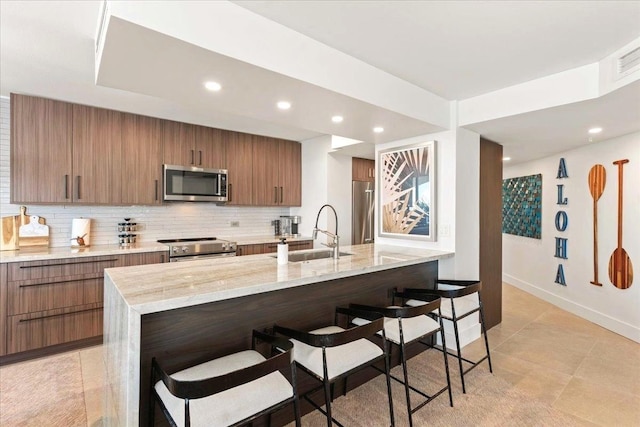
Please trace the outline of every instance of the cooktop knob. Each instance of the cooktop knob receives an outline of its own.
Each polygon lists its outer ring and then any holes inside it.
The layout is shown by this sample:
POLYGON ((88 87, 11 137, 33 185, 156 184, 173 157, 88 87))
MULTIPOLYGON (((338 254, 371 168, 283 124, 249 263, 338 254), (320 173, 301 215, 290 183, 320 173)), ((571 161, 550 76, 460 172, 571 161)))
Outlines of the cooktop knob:
POLYGON ((187 246, 183 246, 181 249, 183 253, 184 253, 188 252, 188 248, 187 246))

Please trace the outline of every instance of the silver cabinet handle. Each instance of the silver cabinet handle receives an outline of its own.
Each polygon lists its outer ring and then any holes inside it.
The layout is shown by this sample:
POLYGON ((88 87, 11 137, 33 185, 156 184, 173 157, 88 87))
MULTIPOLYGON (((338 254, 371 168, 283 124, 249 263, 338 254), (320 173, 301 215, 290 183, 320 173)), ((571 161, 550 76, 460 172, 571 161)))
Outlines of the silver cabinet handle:
POLYGON ((202 166, 202 152, 203 151, 199 150, 199 165, 202 166))
POLYGON ((69 199, 68 184, 69 175, 64 175, 64 189, 65 199, 69 199))
POLYGON ((232 200, 232 185, 230 182, 228 185, 228 198, 227 202, 231 202, 232 200))
POLYGON ((193 165, 195 164, 195 150, 191 149, 193 150, 190 150, 191 154, 191 160, 190 164, 193 165))
POLYGON ((155 180, 155 200, 158 201, 158 192, 159 194, 158 185, 158 180, 155 180))
POLYGON ((276 185, 274 188, 274 203, 278 204, 278 188, 276 185))
POLYGON ((283 188, 281 185, 280 190, 280 202, 282 205, 283 201, 283 188))

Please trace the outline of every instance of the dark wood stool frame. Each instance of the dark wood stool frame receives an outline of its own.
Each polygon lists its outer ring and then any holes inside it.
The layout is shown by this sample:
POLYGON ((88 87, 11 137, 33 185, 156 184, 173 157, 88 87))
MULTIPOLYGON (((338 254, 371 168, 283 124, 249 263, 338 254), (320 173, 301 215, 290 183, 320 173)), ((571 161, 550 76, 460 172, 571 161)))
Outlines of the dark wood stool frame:
MULTIPOLYGON (((360 310, 377 312, 388 318, 396 319, 398 322, 400 342, 399 344, 401 363, 403 371, 404 380, 391 375, 394 380, 404 385, 409 421, 409 425, 413 427, 413 421, 412 414, 420 409, 444 392, 448 391, 450 406, 453 407, 453 400, 452 395, 448 361, 446 354, 443 354, 447 384, 435 393, 431 395, 409 384, 406 355, 406 345, 418 342, 434 349, 433 343, 422 341, 430 337, 439 332, 443 341, 445 340, 442 318, 439 319, 439 327, 427 333, 417 337, 405 343, 402 323, 402 319, 412 318, 423 315, 428 316, 432 311, 436 310, 440 313, 440 305, 441 299, 437 296, 429 296, 430 300, 427 304, 414 307, 406 306, 396 308, 394 307, 381 307, 358 304, 350 304, 350 308, 360 310), (410 389, 427 399, 422 402, 412 409, 410 396, 410 389)), ((399 292, 394 292, 392 303, 395 298, 408 299, 412 299, 414 295, 409 293, 399 292)), ((419 294, 419 298, 426 298, 424 294, 419 294)))
POLYGON ((333 422, 340 427, 345 427, 332 417, 331 404, 333 398, 333 386, 339 379, 346 379, 350 375, 369 366, 376 368, 373 364, 384 358, 390 416, 391 426, 395 426, 390 376, 390 365, 388 347, 385 338, 382 344, 383 354, 361 365, 339 375, 329 380, 326 353, 326 348, 335 347, 359 340, 373 337, 381 331, 384 338, 383 318, 381 314, 370 312, 350 309, 345 307, 336 307, 334 325, 338 324, 338 315, 364 317, 372 322, 365 325, 354 327, 340 332, 328 334, 313 334, 279 325, 274 325, 274 332, 299 341, 313 347, 321 348, 323 361, 323 379, 301 364, 296 362, 296 365, 322 384, 301 396, 308 402, 327 417, 327 426, 331 427, 333 422), (326 411, 319 405, 311 399, 310 394, 324 388, 326 411))
POLYGON ((436 282, 436 289, 410 288, 402 290, 404 292, 413 294, 412 299, 421 300, 425 300, 419 295, 436 295, 442 298, 449 298, 451 302, 451 317, 441 315, 441 317, 452 322, 453 324, 456 343, 457 354, 449 351, 444 344, 442 350, 448 354, 457 358, 459 366, 463 393, 466 393, 466 389, 464 375, 465 375, 485 360, 487 360, 490 372, 493 373, 487 333, 485 325, 485 319, 481 297, 482 282, 475 280, 464 280, 438 279, 436 282), (480 315, 481 332, 484 337, 486 355, 477 361, 473 361, 463 357, 461 351, 457 321, 479 311, 480 315), (478 293, 478 307, 458 317, 455 310, 454 299, 473 294, 478 293), (459 286, 459 289, 438 289, 439 284, 459 286), (463 370, 463 361, 472 365, 468 368, 463 370))
POLYGON ((172 395, 185 400, 185 427, 191 427, 189 400, 207 397, 250 382, 277 371, 283 372, 289 370, 291 377, 291 383, 293 390, 293 396, 282 401, 228 427, 242 426, 249 423, 264 415, 272 413, 292 403, 294 407, 296 427, 301 427, 301 418, 296 385, 296 372, 291 353, 293 347, 292 343, 287 340, 253 330, 252 337, 252 350, 256 350, 256 344, 260 341, 270 344, 272 357, 260 363, 219 376, 193 381, 185 381, 175 380, 162 369, 154 356, 152 360, 151 385, 151 396, 149 408, 149 425, 154 426, 155 401, 159 403, 163 413, 172 427, 178 427, 155 389, 155 385, 158 380, 162 381, 172 395))

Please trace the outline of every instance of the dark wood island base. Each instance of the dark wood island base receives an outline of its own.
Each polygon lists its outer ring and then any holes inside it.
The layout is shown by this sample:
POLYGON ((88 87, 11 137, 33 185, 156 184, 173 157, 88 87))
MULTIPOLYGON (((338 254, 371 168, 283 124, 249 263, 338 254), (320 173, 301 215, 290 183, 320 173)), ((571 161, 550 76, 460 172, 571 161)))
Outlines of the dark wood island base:
MULTIPOLYGON (((150 382, 151 358, 156 356, 170 373, 213 358, 250 348, 252 329, 262 330, 271 327, 276 323, 308 330, 332 324, 336 306, 358 303, 374 305, 389 305, 391 288, 417 287, 434 289, 438 273, 438 261, 432 261, 418 264, 252 295, 172 310, 142 315, 141 322, 140 394, 139 419, 141 426, 146 426, 147 422, 150 382)), ((368 369, 349 378, 348 388, 353 389, 377 375, 376 371, 368 369)), ((272 425, 283 425, 293 420, 293 411, 287 408, 272 416, 272 425)), ((318 384, 298 369, 299 393, 304 393, 318 384)), ((163 417, 156 407, 156 425, 166 425, 163 417)), ((304 414, 313 409, 309 404, 301 406, 304 414)), ((414 354, 425 349, 424 345, 414 348, 414 354)), ((343 387, 335 387, 336 395, 343 393, 343 387)))

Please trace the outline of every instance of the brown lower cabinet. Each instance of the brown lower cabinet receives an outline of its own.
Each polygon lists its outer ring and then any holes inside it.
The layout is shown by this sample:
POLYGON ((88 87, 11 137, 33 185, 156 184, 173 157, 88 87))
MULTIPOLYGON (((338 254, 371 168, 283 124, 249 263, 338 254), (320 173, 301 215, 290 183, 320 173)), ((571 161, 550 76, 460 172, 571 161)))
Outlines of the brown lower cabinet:
POLYGON ((38 261, 30 261, 0 264, 0 291, 0 363, 26 359, 62 350, 73 344, 100 338, 103 332, 103 308, 104 268, 130 266, 165 262, 168 256, 163 252, 151 252, 135 254, 120 254, 113 256, 85 257, 38 261))
MULTIPOLYGON (((238 245, 236 254, 239 256, 246 255, 273 253, 277 252, 277 243, 266 243, 264 244, 258 244, 238 245)), ((309 249, 313 249, 313 240, 301 240, 295 241, 287 242, 289 246, 289 251, 293 251, 309 249)))

